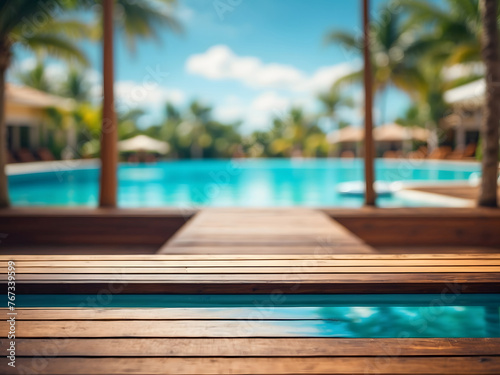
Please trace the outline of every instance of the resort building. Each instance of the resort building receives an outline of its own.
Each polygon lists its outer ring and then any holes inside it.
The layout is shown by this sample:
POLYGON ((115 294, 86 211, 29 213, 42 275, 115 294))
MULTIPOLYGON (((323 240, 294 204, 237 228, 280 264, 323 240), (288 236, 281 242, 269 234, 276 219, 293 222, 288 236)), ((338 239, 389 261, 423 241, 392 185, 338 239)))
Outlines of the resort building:
POLYGON ((51 129, 51 122, 47 111, 50 107, 62 111, 70 111, 74 105, 73 100, 56 96, 28 87, 15 85, 11 83, 7 83, 6 88, 6 108, 7 144, 9 156, 9 162, 28 161, 32 161, 29 159, 44 159, 47 155, 46 151, 39 155, 40 150, 45 150, 48 146, 50 138, 57 135, 64 139, 65 143, 69 146, 76 144, 76 131, 71 124, 65 124, 64 129, 51 129))
POLYGON ((446 102, 452 106, 452 113, 444 118, 442 124, 444 129, 448 129, 452 132, 451 136, 456 150, 465 150, 468 145, 476 145, 479 138, 479 134, 482 118, 485 90, 486 87, 484 79, 480 79, 447 91, 444 97, 446 102))

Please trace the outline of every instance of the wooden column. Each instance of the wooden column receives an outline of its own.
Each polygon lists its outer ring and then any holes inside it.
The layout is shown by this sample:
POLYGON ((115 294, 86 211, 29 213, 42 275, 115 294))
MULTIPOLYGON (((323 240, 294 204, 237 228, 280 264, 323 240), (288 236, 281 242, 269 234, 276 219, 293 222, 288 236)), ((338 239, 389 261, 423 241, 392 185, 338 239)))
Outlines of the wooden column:
POLYGON ((365 101, 365 126, 364 149, 365 184, 365 205, 374 207, 376 198, 373 183, 374 185, 374 158, 373 135, 373 115, 372 111, 373 103, 373 93, 372 70, 370 51, 370 35, 369 4, 369 0, 363 0, 363 19, 364 41, 364 79, 365 101))
POLYGON ((101 166, 100 189, 100 198, 99 203, 100 207, 116 207, 117 203, 117 166, 118 162, 117 143, 117 126, 114 108, 114 95, 113 86, 114 82, 113 59, 113 6, 114 0, 102 0, 103 12, 103 100, 102 119, 101 142, 101 166))

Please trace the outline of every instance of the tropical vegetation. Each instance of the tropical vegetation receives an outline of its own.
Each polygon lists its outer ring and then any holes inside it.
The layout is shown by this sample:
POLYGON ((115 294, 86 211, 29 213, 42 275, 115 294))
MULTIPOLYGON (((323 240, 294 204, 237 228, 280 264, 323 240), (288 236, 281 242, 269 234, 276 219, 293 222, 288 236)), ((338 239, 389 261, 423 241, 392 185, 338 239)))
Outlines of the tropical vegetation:
MULTIPOLYGON (((28 0, 2 0, 0 4, 0 145, 6 145, 5 104, 5 93, 6 73, 12 61, 15 46, 29 50, 39 57, 49 55, 69 61, 86 65, 88 60, 77 44, 78 39, 91 38, 96 41, 100 39, 102 32, 102 25, 99 16, 95 17, 93 22, 85 23, 74 13, 88 9, 91 5, 93 10, 100 12, 100 0, 48 0, 35 2, 28 0)), ((116 6, 120 12, 121 17, 116 17, 115 22, 123 35, 129 48, 133 51, 138 40, 149 38, 158 38, 158 29, 166 26, 175 31, 180 31, 180 25, 171 12, 171 6, 176 0, 148 0, 140 1, 116 0, 116 6)), ((0 151, 0 207, 5 207, 9 205, 9 201, 5 168, 7 157, 5 150, 0 151)), ((34 76, 25 78, 41 89, 49 90, 48 84, 42 80, 43 72, 39 69, 33 71, 34 76)), ((68 93, 79 99, 77 93, 73 91, 75 87, 67 86, 68 93)), ((74 81, 70 85, 79 83, 74 81)))

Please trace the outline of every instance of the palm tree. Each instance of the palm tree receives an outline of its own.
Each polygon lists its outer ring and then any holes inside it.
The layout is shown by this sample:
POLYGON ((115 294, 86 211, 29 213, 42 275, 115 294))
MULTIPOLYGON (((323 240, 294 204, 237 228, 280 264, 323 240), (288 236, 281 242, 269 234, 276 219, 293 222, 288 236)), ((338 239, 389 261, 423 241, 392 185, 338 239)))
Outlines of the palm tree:
MULTIPOLYGON (((422 49, 421 41, 415 37, 416 31, 412 23, 406 22, 403 14, 392 12, 388 4, 387 9, 381 9, 381 14, 386 14, 380 20, 371 22, 370 45, 373 68, 373 86, 376 91, 383 92, 392 85, 412 95, 422 82, 416 63, 422 49)), ((339 44, 347 51, 352 51, 361 56, 363 52, 363 40, 362 35, 341 31, 332 31, 326 35, 325 40, 327 44, 339 44)), ((336 86, 354 82, 363 83, 363 68, 349 74, 337 81, 336 86)), ((382 122, 384 122, 386 105, 384 102, 382 110, 382 122)))
POLYGON ((80 49, 74 45, 74 41, 69 37, 85 34, 86 27, 80 22, 73 20, 58 21, 50 14, 50 10, 60 9, 62 3, 58 0, 48 0, 43 2, 39 1, 35 2, 27 0, 18 0, 14 1, 0 1, 0 207, 9 207, 9 200, 7 186, 7 178, 5 173, 6 157, 5 91, 6 72, 12 62, 13 45, 18 45, 36 53, 48 53, 54 56, 86 63, 86 58, 80 49), (45 22, 37 22, 32 19, 40 20, 40 15, 44 15, 45 22))
POLYGON ((433 31, 425 41, 425 47, 432 50, 437 55, 441 55, 447 65, 451 65, 459 63, 477 62, 481 61, 481 48, 480 44, 481 24, 481 17, 479 7, 479 0, 446 0, 446 7, 441 6, 426 0, 402 0, 401 4, 408 13, 410 18, 410 23, 424 27, 431 27, 433 31))
MULTIPOLYGON (((102 24, 96 29, 102 31, 103 49, 103 121, 101 137, 101 174, 99 200, 99 207, 115 207, 117 203, 117 167, 118 163, 117 146, 117 126, 114 105, 114 95, 113 88, 114 78, 113 55, 113 32, 115 24, 120 27, 126 38, 126 43, 132 51, 135 47, 136 39, 141 39, 158 37, 158 29, 163 25, 175 30, 179 30, 179 24, 171 15, 171 9, 169 5, 173 4, 175 0, 146 0, 142 1, 114 0, 102 0, 102 24)), ((97 0, 80 0, 86 4, 96 4, 97 0)))
POLYGON ((191 145, 190 150, 192 159, 196 159, 203 158, 203 149, 206 144, 207 137, 206 136, 206 129, 210 119, 212 108, 204 105, 195 100, 189 105, 189 113, 190 119, 185 123, 185 127, 189 125, 190 131, 191 145))
POLYGON ((90 95, 91 86, 87 79, 87 72, 72 65, 68 71, 67 76, 58 89, 60 95, 62 96, 71 98, 80 103, 85 103, 90 101, 90 95))
POLYGON ((316 118, 309 118, 300 107, 291 107, 284 117, 277 117, 273 119, 273 126, 269 133, 268 137, 270 141, 268 144, 268 155, 285 157, 294 156, 320 156, 317 154, 326 155, 328 148, 325 135, 317 123, 316 118))
POLYGON ((339 122, 340 120, 338 113, 340 109, 344 107, 351 108, 354 106, 354 100, 350 97, 344 96, 338 87, 332 87, 328 92, 320 94, 318 98, 322 105, 323 106, 325 115, 329 117, 333 122, 339 122))
POLYGON ((498 162, 499 154, 499 134, 500 114, 498 104, 500 101, 500 67, 498 26, 497 15, 498 9, 497 4, 497 0, 481 0, 481 13, 483 24, 482 47, 482 54, 486 69, 486 92, 482 130, 483 157, 482 164, 482 177, 478 202, 480 206, 498 207, 497 194, 498 162))
POLYGON ((37 59, 36 64, 32 68, 21 71, 17 74, 16 73, 16 78, 23 84, 41 91, 48 92, 52 92, 54 88, 47 76, 46 67, 44 63, 41 59, 37 59))
MULTIPOLYGON (((500 97, 498 82, 500 82, 498 47, 498 37, 499 11, 496 0, 447 0, 447 7, 443 8, 423 0, 403 0, 402 4, 409 10, 412 21, 421 25, 425 28, 433 28, 434 38, 428 40, 428 46, 435 59, 441 60, 444 64, 451 65, 458 63, 472 63, 484 61, 486 69, 486 82, 487 86, 482 134, 483 159, 482 163, 483 175, 478 203, 482 206, 497 206, 498 151, 499 147, 498 131, 500 116, 497 107, 500 97)), ((479 78, 470 76, 469 80, 479 78)))
MULTIPOLYGON (((12 59, 12 47, 17 44, 37 53, 47 53, 53 56, 86 63, 86 59, 83 53, 74 43, 75 37, 87 37, 100 38, 102 34, 102 24, 98 23, 97 27, 91 28, 79 21, 70 19, 61 20, 54 16, 60 11, 70 11, 81 8, 87 9, 94 4, 99 11, 101 1, 95 0, 74 0, 70 1, 50 0, 34 2, 29 0, 9 0, 0 2, 0 173, 0 207, 7 207, 9 203, 7 188, 7 179, 5 174, 6 154, 5 150, 6 136, 4 104, 5 86, 5 75, 12 59), (44 22, 38 22, 42 15, 44 22)), ((167 26, 176 31, 180 30, 180 25, 172 15, 172 6, 176 0, 150 0, 138 1, 116 0, 116 4, 119 15, 114 21, 125 36, 128 47, 133 51, 138 40, 159 37, 159 28, 167 26)))

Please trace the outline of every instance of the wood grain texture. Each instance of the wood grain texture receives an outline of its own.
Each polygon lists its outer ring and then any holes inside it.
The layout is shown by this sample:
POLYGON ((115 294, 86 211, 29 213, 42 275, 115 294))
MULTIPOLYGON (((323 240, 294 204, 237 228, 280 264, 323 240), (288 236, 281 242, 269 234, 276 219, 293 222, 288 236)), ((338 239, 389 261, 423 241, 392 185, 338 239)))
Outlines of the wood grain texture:
MULTIPOLYGON (((385 339, 313 338, 170 338, 166 339, 150 338, 98 338, 86 339, 65 338, 64 340, 52 339, 17 339, 16 346, 17 356, 31 356, 44 351, 40 348, 46 348, 46 353, 59 357, 328 357, 343 356, 347 357, 408 356, 500 356, 500 338, 407 338, 385 339)), ((8 349, 7 341, 3 339, 0 343, 0 349, 4 352, 8 349)))
MULTIPOLYGON (((53 267, 72 268, 83 268, 87 267, 96 268, 142 268, 147 269, 165 267, 173 268, 194 267, 202 267, 206 268, 221 267, 233 268, 238 267, 259 267, 263 268, 272 267, 382 267, 432 267, 439 266, 443 267, 456 266, 500 266, 500 259, 461 259, 458 254, 456 259, 441 259, 399 259, 395 257, 386 257, 386 259, 323 259, 319 257, 315 259, 290 259, 278 260, 254 259, 241 260, 237 259, 231 260, 220 260, 216 259, 206 260, 165 260, 160 257, 153 257, 149 260, 122 260, 122 256, 115 256, 116 260, 42 260, 24 260, 16 261, 16 266, 19 271, 28 268, 47 268, 47 272, 53 267)), ((0 261, 0 267, 7 268, 8 261, 0 261)))
MULTIPOLYGON (((186 265, 182 267, 16 267, 17 274, 123 274, 131 275, 134 274, 160 274, 164 275, 171 274, 218 274, 222 275, 229 274, 273 274, 277 275, 300 274, 374 274, 380 273, 384 274, 399 273, 500 273, 500 266, 473 266, 469 267, 461 266, 418 266, 369 267, 371 266, 359 267, 355 266, 351 267, 306 266, 258 267, 194 267, 186 265)), ((7 268, 0 268, 0 273, 7 274, 7 268)))
POLYGON ((21 371, 26 374, 80 375, 89 374, 113 375, 122 374, 148 374, 152 375, 175 374, 247 374, 334 374, 338 375, 375 373, 389 375, 425 374, 458 375, 473 374, 480 375, 491 374, 498 375, 500 371, 500 357, 488 356, 476 357, 393 357, 389 358, 365 357, 296 358, 281 357, 278 361, 274 358, 133 358, 55 358, 45 358, 41 361, 36 362, 29 358, 18 358, 15 369, 7 367, 6 360, 2 362, 0 369, 4 374, 17 374, 21 371))
POLYGON ((500 259, 500 252, 498 253, 447 253, 443 254, 435 253, 427 253, 409 254, 405 253, 391 254, 327 254, 323 253, 313 254, 247 254, 245 253, 227 254, 141 254, 99 255, 95 254, 91 255, 46 255, 24 254, 8 255, 0 254, 0 261, 43 261, 155 261, 187 261, 260 260, 388 260, 484 260, 492 259, 496 260, 500 259))

